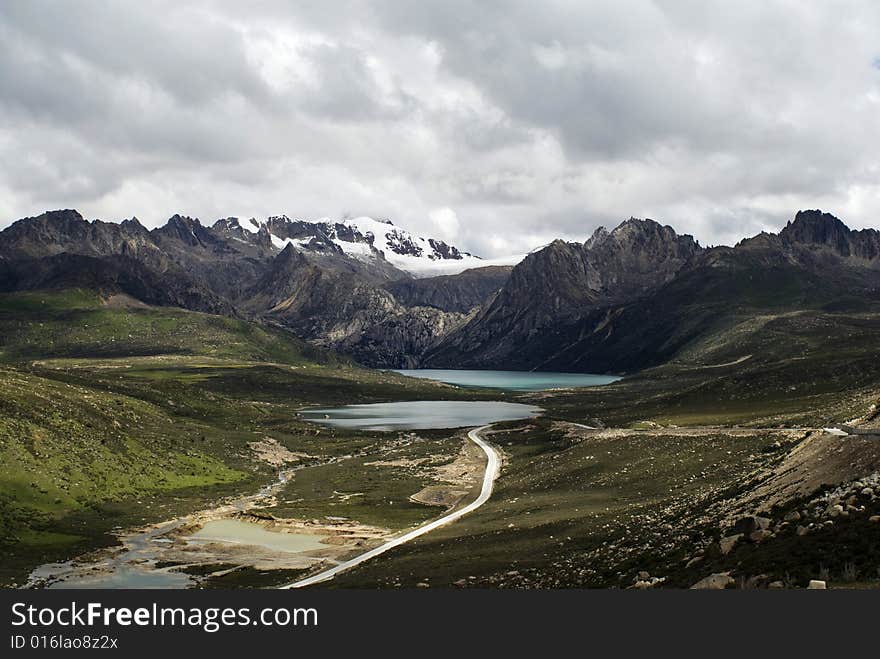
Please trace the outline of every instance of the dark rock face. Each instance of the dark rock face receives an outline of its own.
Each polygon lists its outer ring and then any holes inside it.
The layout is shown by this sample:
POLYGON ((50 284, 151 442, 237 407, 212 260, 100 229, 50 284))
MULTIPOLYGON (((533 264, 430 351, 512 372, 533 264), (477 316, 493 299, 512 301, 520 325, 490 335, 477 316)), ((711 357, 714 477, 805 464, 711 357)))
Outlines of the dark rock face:
POLYGON ((610 232, 601 227, 583 244, 555 241, 543 249, 530 255, 512 270, 510 278, 490 304, 465 326, 450 335, 426 356, 426 363, 437 366, 478 367, 498 367, 509 364, 519 367, 534 367, 557 348, 547 335, 602 306, 624 302, 642 295, 672 279, 702 248, 689 236, 679 236, 670 228, 649 220, 629 219, 610 232))
POLYGON ((65 252, 96 256, 124 254, 159 267, 167 266, 167 262, 153 241, 148 230, 135 218, 120 223, 95 221, 87 222, 76 210, 61 210, 48 212, 36 217, 20 220, 0 233, 0 253, 6 258, 41 258, 65 252))
POLYGON ((237 315, 233 306, 226 301, 201 287, 182 271, 168 271, 160 273, 125 255, 98 257, 66 253, 62 253, 39 259, 19 259, 0 262, 0 291, 7 292, 25 290, 84 288, 104 294, 124 293, 145 303, 160 306, 173 306, 209 313, 233 316, 237 315))
POLYGON ((301 336, 318 344, 350 355, 362 363, 382 367, 403 367, 417 364, 424 350, 452 327, 463 321, 463 315, 420 306, 407 307, 399 303, 391 293, 365 279, 356 272, 342 268, 328 269, 316 264, 289 245, 275 259, 268 272, 246 292, 244 307, 266 319, 292 329, 301 336))
POLYGON ((423 306, 451 312, 468 313, 489 301, 502 287, 508 279, 512 270, 512 266, 489 266, 468 270, 456 275, 446 275, 420 279, 409 279, 399 280, 385 284, 384 288, 390 292, 400 303, 407 307, 423 306))
POLYGON ((794 221, 789 223, 779 234, 781 241, 788 246, 802 246, 816 248, 826 248, 839 256, 846 258, 851 257, 868 261, 876 261, 880 256, 880 231, 869 229, 857 231, 851 230, 839 219, 829 214, 817 210, 799 211, 794 221))
POLYGON ((467 324, 447 336, 425 356, 424 365, 487 368, 496 367, 597 372, 630 372, 669 361, 697 342, 740 318, 805 309, 856 309, 880 301, 880 259, 874 254, 877 231, 852 231, 831 215, 804 211, 778 235, 763 233, 732 248, 701 249, 686 237, 674 236, 668 228, 627 222, 609 235, 600 229, 584 246, 556 242, 516 266, 507 285, 491 304, 467 324), (617 232, 618 240, 608 240, 617 232))
MULTIPOLYGON (((85 287, 108 295, 121 292, 149 304, 175 306, 213 313, 244 316, 286 326, 312 342, 351 354, 369 366, 415 366, 428 346, 465 319, 465 314, 498 286, 481 283, 481 276, 467 276, 460 285, 427 284, 425 290, 434 289, 433 299, 447 309, 414 298, 401 302, 383 285, 413 281, 410 276, 387 262, 379 251, 370 250, 375 237, 342 223, 309 223, 276 216, 263 223, 224 217, 209 228, 196 219, 175 214, 165 225, 149 232, 135 218, 121 223, 88 222, 76 211, 64 210, 21 220, 0 233, 0 290, 7 291, 47 288, 85 287), (372 258, 361 260, 349 256, 333 241, 337 239, 365 244, 372 258), (290 245, 279 251, 276 241, 297 240, 299 250, 290 245)), ((447 254, 458 254, 456 249, 436 243, 447 254)), ((388 233, 399 233, 389 222, 388 233)))
POLYGON ((120 223, 86 221, 74 210, 61 210, 18 221, 0 233, 0 291, 82 287, 108 294, 122 292, 149 304, 170 305, 284 325, 314 343, 347 353, 366 365, 386 367, 422 366, 531 369, 600 372, 628 372, 673 360, 718 329, 739 319, 803 309, 857 310, 880 301, 880 233, 871 229, 852 232, 836 217, 817 211, 802 211, 778 234, 762 233, 731 248, 702 249, 693 239, 650 220, 627 220, 613 230, 598 229, 584 244, 555 241, 512 268, 478 268, 453 275, 416 279, 389 263, 374 246, 379 241, 386 253, 459 260, 464 254, 440 241, 415 238, 391 224, 369 221, 369 232, 344 223, 309 223, 280 216, 264 223, 225 217, 209 227, 192 218, 174 215, 165 226, 149 231, 134 218, 120 223))

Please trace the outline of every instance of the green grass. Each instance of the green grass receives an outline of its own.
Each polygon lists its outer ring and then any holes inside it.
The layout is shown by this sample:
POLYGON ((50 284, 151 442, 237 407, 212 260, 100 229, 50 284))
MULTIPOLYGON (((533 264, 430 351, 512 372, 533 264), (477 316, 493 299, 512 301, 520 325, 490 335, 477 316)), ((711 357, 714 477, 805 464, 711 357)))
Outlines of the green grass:
POLYGON ((28 543, 36 539, 43 545, 49 536, 44 528, 52 520, 101 503, 128 499, 146 491, 167 491, 239 481, 250 478, 248 474, 227 464, 217 456, 217 446, 205 435, 205 429, 185 420, 172 418, 166 411, 142 400, 76 385, 62 383, 27 373, 0 368, 0 523, 4 544, 28 543))
POLYGON ((279 494, 277 504, 263 510, 279 517, 322 518, 327 516, 344 517, 366 524, 395 529, 400 529, 420 524, 438 515, 441 509, 411 502, 409 497, 434 482, 432 472, 438 466, 452 462, 457 456, 465 439, 464 434, 451 431, 424 431, 416 435, 392 433, 369 433, 373 441, 359 448, 356 455, 342 456, 331 464, 319 465, 298 470, 287 486, 279 494), (396 461, 401 464, 375 464, 396 461))
POLYGON ((611 385, 561 394, 544 394, 534 400, 555 414, 574 421, 597 417, 607 425, 626 427, 646 420, 665 425, 705 425, 714 424, 766 426, 824 425, 849 420, 864 412, 870 403, 875 402, 880 384, 880 346, 875 339, 880 333, 880 314, 830 314, 822 312, 800 312, 738 320, 721 331, 709 334, 665 365, 646 370, 611 385))
POLYGON ((733 493, 757 467, 774 463, 784 453, 784 446, 773 446, 780 437, 772 432, 732 438, 720 432, 692 438, 661 431, 650 434, 638 431, 617 436, 587 437, 567 433, 545 418, 529 425, 511 423, 509 432, 488 437, 506 452, 508 460, 491 499, 476 512, 347 575, 340 575, 333 581, 337 587, 413 586, 421 580, 445 588, 463 579, 471 586, 587 587, 628 585, 618 573, 631 580, 633 566, 668 559, 664 545, 675 536, 706 524, 697 520, 711 504, 733 493))
POLYGON ((16 293, 0 295, 0 357, 9 362, 62 357, 71 358, 125 357, 159 355, 200 356, 218 359, 295 364, 338 361, 337 359, 312 347, 283 330, 264 327, 241 320, 171 308, 114 308, 106 305, 96 293, 75 290, 65 291, 16 293))
MULTIPOLYGON (((96 295, 81 291, 0 295, 0 539, 6 559, 0 569, 0 583, 20 582, 31 568, 42 562, 65 559, 89 549, 113 543, 112 530, 167 519, 215 504, 224 496, 253 492, 274 477, 275 468, 258 461, 247 443, 269 436, 291 450, 311 454, 313 463, 340 459, 340 466, 357 465, 357 458, 344 458, 379 447, 375 435, 322 428, 298 419, 297 413, 303 406, 410 399, 470 397, 468 393, 391 373, 368 371, 307 346, 286 332, 241 321, 172 309, 106 307, 96 295)), ((409 503, 405 497, 418 490, 426 477, 401 472, 389 480, 388 493, 400 502, 384 508, 368 505, 346 511, 378 525, 406 525, 435 514, 435 510, 409 503)), ((300 480, 314 482, 312 515, 334 514, 319 489, 333 480, 317 466, 300 480)), ((376 485, 369 501, 379 501, 385 493, 376 485)))
MULTIPOLYGON (((679 585, 699 574, 679 569, 690 538, 713 532, 718 506, 750 487, 756 468, 774 466, 788 447, 772 430, 735 438, 718 431, 696 437, 677 434, 672 425, 819 426, 856 417, 879 399, 880 371, 877 342, 880 317, 845 306, 757 317, 733 314, 666 364, 605 387, 524 395, 462 390, 361 368, 312 348, 283 331, 242 321, 173 309, 114 308, 87 291, 0 295, 0 530, 5 560, 0 569, 0 583, 20 582, 33 566, 113 543, 112 530, 173 518, 256 489, 273 478, 275 469, 256 460, 247 443, 269 436, 291 450, 312 455, 264 513, 303 519, 337 516, 392 529, 406 528, 439 514, 439 509, 410 503, 408 497, 431 482, 431 469, 455 458, 462 441, 461 432, 419 432, 420 442, 399 433, 372 433, 314 426, 296 416, 306 406, 427 399, 528 399, 547 409, 547 420, 503 424, 508 432, 490 437, 505 450, 507 462, 492 499, 476 513, 339 578, 334 586, 448 585, 459 580, 482 586, 622 586, 639 570, 664 571, 679 585), (556 418, 632 429, 622 435, 583 439, 552 424, 556 418), (419 466, 372 466, 375 460, 430 459, 419 466), (669 535, 687 537, 668 548, 669 535)), ((206 587, 241 587, 276 583, 279 574, 236 571, 206 583, 206 587)), ((768 554, 775 560, 792 550, 784 539, 768 554)), ((758 569, 760 560, 745 553, 740 559, 758 569)), ((815 546, 830 552, 835 541, 830 537, 815 546)), ((801 560, 805 566, 814 564, 815 551, 801 560)))

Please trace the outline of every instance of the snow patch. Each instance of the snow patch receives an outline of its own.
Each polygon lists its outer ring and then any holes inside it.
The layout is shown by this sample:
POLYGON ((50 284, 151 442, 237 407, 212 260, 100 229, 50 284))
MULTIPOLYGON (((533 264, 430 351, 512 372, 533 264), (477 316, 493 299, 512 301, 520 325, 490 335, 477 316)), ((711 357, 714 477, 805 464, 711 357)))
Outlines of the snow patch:
MULTIPOLYGON (((315 235, 325 236, 347 255, 362 261, 380 258, 377 251, 392 265, 417 277, 457 274, 469 269, 495 265, 514 265, 524 258, 524 253, 496 259, 484 259, 460 250, 442 241, 417 236, 387 220, 379 220, 365 215, 336 222, 328 218, 295 221, 316 225, 315 235), (347 231, 340 230, 339 225, 346 227, 347 231)), ((300 239, 283 239, 270 232, 271 243, 280 251, 290 244, 301 251, 308 251, 312 237, 300 239)), ((257 233, 266 223, 252 219, 240 223, 242 227, 252 233, 257 233)), ((291 221, 285 216, 280 216, 276 219, 291 221)))

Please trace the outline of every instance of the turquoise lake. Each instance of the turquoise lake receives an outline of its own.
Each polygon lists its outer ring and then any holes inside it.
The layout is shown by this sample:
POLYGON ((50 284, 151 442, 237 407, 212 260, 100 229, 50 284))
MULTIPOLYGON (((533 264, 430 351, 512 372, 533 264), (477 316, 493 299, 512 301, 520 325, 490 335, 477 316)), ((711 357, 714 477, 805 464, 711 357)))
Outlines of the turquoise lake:
POLYGON ((560 388, 585 387, 597 386, 611 383, 621 379, 616 376, 575 373, 480 370, 423 369, 406 369, 394 371, 407 376, 434 380, 467 388, 488 388, 518 391, 539 391, 560 388))

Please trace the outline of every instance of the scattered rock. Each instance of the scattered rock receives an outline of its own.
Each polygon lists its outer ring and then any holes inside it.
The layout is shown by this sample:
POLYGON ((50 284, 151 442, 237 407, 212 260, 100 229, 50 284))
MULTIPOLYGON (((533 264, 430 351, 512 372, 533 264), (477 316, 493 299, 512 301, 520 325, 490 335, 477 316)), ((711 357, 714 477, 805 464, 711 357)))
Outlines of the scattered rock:
POLYGON ((772 520, 769 518, 758 516, 748 516, 740 519, 734 526, 734 530, 748 538, 754 531, 769 530, 772 520))
POLYGON ((725 589, 734 585, 735 581, 730 575, 730 572, 723 572, 710 575, 702 579, 690 587, 692 589, 712 589, 716 590, 725 589))
POLYGON ((762 542, 768 538, 774 535, 771 531, 767 530, 763 530, 759 529, 751 533, 748 537, 751 542, 758 544, 762 542))
POLYGON ((758 575, 752 576, 745 580, 743 587, 746 589, 755 589, 759 588, 765 584, 768 578, 765 574, 758 575))
POLYGON ((783 582, 778 580, 769 583, 768 586, 769 589, 782 589, 785 587, 783 582))
POLYGON ((796 534, 799 536, 804 536, 808 534, 809 532, 809 528, 802 525, 798 525, 796 528, 796 534))
POLYGON ((797 511, 793 511, 784 516, 784 521, 790 522, 801 521, 801 513, 797 511))
POLYGON ((666 577, 650 577, 646 579, 637 579, 632 587, 632 588, 637 589, 647 589, 652 588, 662 583, 666 580, 666 577))
POLYGON ((702 556, 696 556, 692 558, 686 563, 686 568, 692 567, 692 566, 697 564, 703 561, 704 557, 702 556))
POLYGON ((725 537, 720 540, 719 544, 722 555, 727 555, 734 547, 739 540, 743 537, 742 534, 737 534, 725 537))

